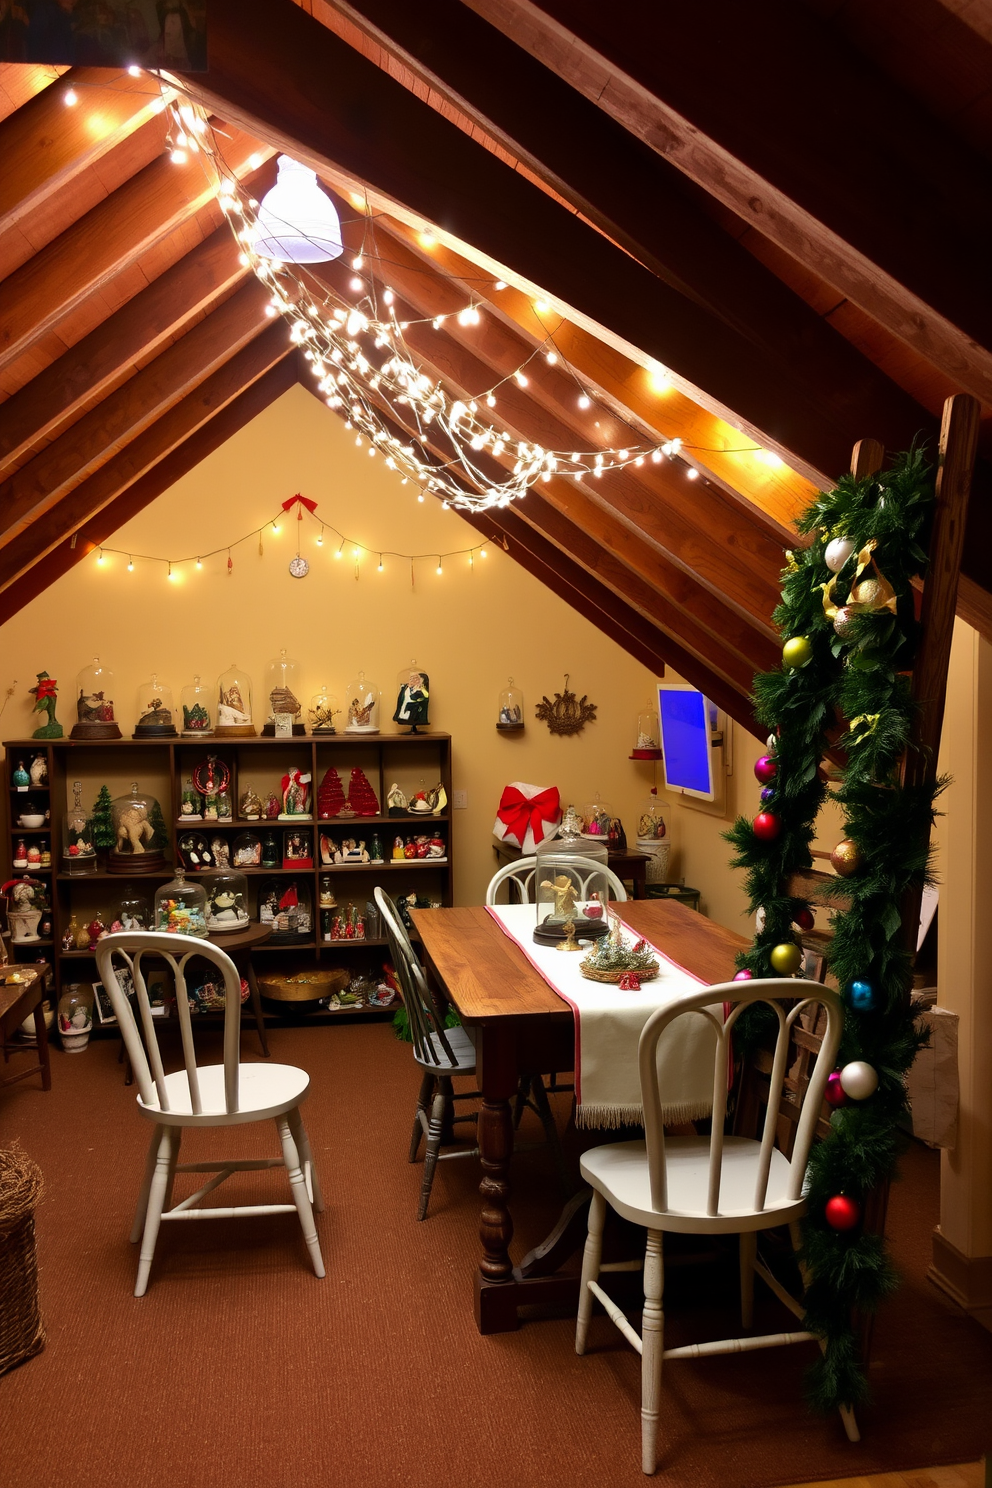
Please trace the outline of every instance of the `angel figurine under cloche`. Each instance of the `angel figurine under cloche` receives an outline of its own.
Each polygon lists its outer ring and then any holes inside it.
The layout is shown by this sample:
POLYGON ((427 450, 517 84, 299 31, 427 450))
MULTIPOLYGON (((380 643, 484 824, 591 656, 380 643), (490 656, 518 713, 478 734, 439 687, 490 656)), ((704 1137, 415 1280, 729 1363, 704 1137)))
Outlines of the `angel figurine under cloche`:
POLYGON ((233 663, 231 667, 219 677, 217 687, 217 705, 214 731, 216 735, 232 737, 253 737, 257 734, 252 719, 252 682, 247 673, 233 663))
POLYGON ((286 650, 282 649, 278 657, 269 663, 267 670, 266 689, 267 720, 262 729, 263 736, 288 733, 304 736, 305 728, 302 719, 302 704, 300 700, 299 664, 294 660, 288 658, 286 650))
POLYGON ((184 687, 181 695, 182 717, 182 734, 186 737, 200 737, 209 736, 213 731, 212 711, 214 704, 214 693, 196 674, 191 683, 184 687))
POLYGON ((160 871, 165 866, 165 850, 168 840, 166 825, 157 799, 149 793, 140 791, 137 782, 133 782, 129 794, 115 799, 111 805, 111 815, 115 845, 109 855, 107 866, 111 873, 148 873, 160 871))
POLYGON ((335 717, 340 715, 341 710, 338 698, 324 684, 311 700, 308 710, 307 717, 312 735, 327 736, 336 734, 335 717))
POLYGON ((96 740, 121 739, 121 731, 115 719, 114 706, 114 675, 96 657, 91 664, 79 672, 76 683, 76 703, 77 721, 71 731, 70 737, 75 739, 96 740))
POLYGON ((412 659, 408 665, 400 670, 397 677, 397 701, 392 720, 401 725, 409 725, 411 733, 416 733, 420 727, 429 727, 429 674, 417 665, 416 659, 412 659))
POLYGON ((159 682, 156 674, 152 674, 151 678, 139 688, 137 696, 137 721, 133 735, 133 739, 175 737, 177 733, 171 689, 159 682))
POLYGON ((515 685, 512 675, 508 680, 508 685, 499 695, 498 715, 496 727, 501 732, 521 731, 525 728, 524 713, 524 698, 521 689, 515 685))
POLYGON ((571 949, 579 940, 593 938, 606 934, 608 929, 609 884, 606 875, 608 857, 606 844, 581 840, 579 854, 569 850, 569 845, 556 837, 546 838, 537 846, 533 894, 536 904, 535 942, 547 944, 561 943, 571 949))
POLYGON ((364 671, 360 671, 356 680, 349 684, 346 692, 347 706, 347 719, 345 733, 374 734, 379 733, 379 715, 380 691, 377 684, 368 680, 364 671))

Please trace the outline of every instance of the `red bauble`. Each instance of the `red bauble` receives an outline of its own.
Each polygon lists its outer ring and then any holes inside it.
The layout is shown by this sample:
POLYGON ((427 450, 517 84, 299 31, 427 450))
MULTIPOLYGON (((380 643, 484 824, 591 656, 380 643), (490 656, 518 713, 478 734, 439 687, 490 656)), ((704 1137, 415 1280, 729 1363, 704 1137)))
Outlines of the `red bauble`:
POLYGON ((808 931, 813 929, 815 924, 815 917, 812 911, 806 907, 798 911, 794 917, 794 923, 798 925, 802 930, 808 931))
POLYGON ((828 1224, 832 1228, 841 1232, 853 1230, 860 1221, 861 1213, 859 1204, 853 1199, 845 1195, 835 1195, 828 1200, 824 1208, 824 1215, 828 1224))
POLYGON ((754 767, 754 774, 760 784, 767 785, 776 777, 778 768, 777 763, 772 756, 765 754, 756 761, 754 767))
POLYGON ((765 811, 758 814, 753 821, 753 831, 760 840, 769 841, 775 840, 780 834, 782 827, 780 818, 773 813, 765 811))
POLYGON ((847 1104, 847 1096, 840 1082, 840 1072, 836 1070, 828 1075, 825 1091, 825 1100, 832 1107, 839 1108, 847 1104))

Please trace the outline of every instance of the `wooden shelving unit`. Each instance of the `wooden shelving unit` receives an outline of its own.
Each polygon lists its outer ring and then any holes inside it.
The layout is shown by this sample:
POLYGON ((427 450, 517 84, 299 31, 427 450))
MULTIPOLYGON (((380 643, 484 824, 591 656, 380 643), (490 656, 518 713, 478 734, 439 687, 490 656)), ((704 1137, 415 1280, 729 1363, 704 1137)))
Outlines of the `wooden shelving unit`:
POLYGON ((26 872, 50 885, 52 937, 14 947, 19 961, 47 960, 53 968, 56 996, 64 981, 81 979, 96 961, 91 951, 61 950, 62 938, 74 913, 79 924, 97 912, 111 915, 126 887, 143 890, 150 900, 178 863, 177 839, 188 830, 232 840, 242 832, 275 833, 279 842, 287 829, 309 834, 313 849, 313 868, 237 868, 248 880, 250 914, 258 918, 258 889, 265 879, 305 881, 311 897, 312 930, 299 942, 267 944, 257 948, 266 965, 280 954, 294 966, 339 964, 350 970, 381 967, 388 941, 383 937, 355 940, 321 938, 320 879, 329 876, 339 907, 353 901, 363 909, 379 884, 393 895, 416 892, 450 906, 453 880, 450 801, 452 796, 450 735, 438 733, 354 735, 342 734, 322 737, 90 741, 17 739, 4 742, 5 877, 20 877, 26 872), (132 780, 158 798, 170 835, 166 869, 153 873, 69 873, 62 858, 63 824, 75 779, 83 780, 83 803, 90 811, 100 785, 107 783, 113 796, 126 794, 132 780), (263 800, 290 768, 311 773, 313 816, 297 823, 266 820, 191 821, 180 816, 181 792, 193 769, 210 754, 224 763, 231 772, 230 795, 235 807, 249 784, 263 800), (450 803, 439 815, 412 814, 320 819, 317 815, 317 792, 324 773, 331 766, 337 769, 346 796, 352 768, 363 769, 383 808, 390 785, 396 781, 407 795, 441 781, 450 803), (319 843, 321 832, 333 838, 380 836, 387 861, 379 864, 321 865, 319 843), (394 865, 389 859, 393 836, 440 835, 447 845, 446 860, 413 860, 394 865), (49 868, 12 869, 17 839, 48 838, 52 860, 49 868), (12 783, 13 770, 42 754, 48 762, 48 785, 17 792, 12 783), (44 828, 20 829, 15 823, 24 799, 46 804, 50 821, 44 828))

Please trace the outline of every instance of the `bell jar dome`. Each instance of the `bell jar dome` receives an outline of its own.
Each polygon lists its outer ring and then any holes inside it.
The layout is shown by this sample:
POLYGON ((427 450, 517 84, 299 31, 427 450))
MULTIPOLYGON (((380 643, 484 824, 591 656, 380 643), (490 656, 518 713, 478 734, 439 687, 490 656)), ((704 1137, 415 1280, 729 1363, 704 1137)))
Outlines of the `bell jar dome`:
POLYGON ((268 664, 266 678, 266 695, 267 719, 262 730, 263 735, 268 737, 285 734, 305 735, 305 728, 302 719, 300 668, 298 663, 288 657, 285 647, 275 659, 268 664))
POLYGON ((244 874, 233 871, 212 873, 202 880, 207 894, 206 922, 208 931, 212 934, 231 932, 243 929, 251 922, 247 907, 248 899, 247 879, 244 874))
POLYGON ((190 683, 183 687, 181 696, 182 718, 182 733, 184 737, 200 737, 209 736, 213 731, 213 719, 214 697, 213 692, 197 674, 190 683))
POLYGON ((252 719, 252 684, 250 676, 233 662, 231 667, 219 677, 217 685, 217 700, 214 731, 216 735, 231 737, 253 737, 257 734, 252 719))
POLYGON ((73 783, 73 804, 68 809, 63 822, 63 871, 73 876, 88 874, 97 871, 97 855, 91 822, 82 804, 82 782, 78 780, 73 783))
POLYGON ((129 794, 116 798, 111 802, 110 811, 114 845, 110 852, 107 867, 111 873, 150 873, 160 871, 165 865, 165 850, 168 844, 167 829, 158 799, 151 794, 140 790, 137 782, 133 782, 129 794))
POLYGON ((311 733, 316 736, 329 736, 336 734, 335 717, 342 713, 337 695, 329 691, 325 683, 311 699, 307 713, 307 718, 311 733))
POLYGON ((158 931, 202 938, 208 937, 206 921, 206 892, 200 883, 190 883, 185 880, 185 871, 181 867, 176 870, 175 878, 157 890, 154 905, 154 929, 158 931))
POLYGON ((660 722, 657 710, 649 704, 638 714, 636 741, 629 757, 633 760, 657 760, 662 758, 660 722))
POLYGON ((397 675, 397 701, 392 720, 402 726, 408 726, 411 733, 417 733, 419 728, 429 728, 429 677, 427 671, 420 667, 414 657, 397 675))
POLYGON ((545 944, 594 938, 607 933, 609 926, 607 913, 610 895, 607 873, 607 849, 605 840, 596 843, 582 838, 580 852, 575 852, 558 838, 550 838, 538 843, 533 891, 536 907, 535 941, 545 944))
POLYGON ((114 705, 114 674, 95 657, 92 663, 81 670, 76 679, 76 706, 77 720, 71 731, 70 737, 75 739, 94 740, 120 739, 121 732, 115 718, 114 705))
POLYGON ((506 732, 522 731, 525 727, 524 714, 524 697, 521 689, 517 687, 512 676, 508 680, 507 687, 500 692, 498 703, 497 731, 506 732))
POLYGON ((349 684, 346 691, 347 707, 347 719, 344 732, 352 734, 375 734, 379 732, 379 718, 380 690, 377 684, 368 679, 364 671, 360 671, 356 679, 349 684))
POLYGON ((136 739, 176 737, 175 716, 171 689, 160 682, 156 674, 152 674, 151 678, 138 689, 137 700, 137 721, 132 737, 136 739))

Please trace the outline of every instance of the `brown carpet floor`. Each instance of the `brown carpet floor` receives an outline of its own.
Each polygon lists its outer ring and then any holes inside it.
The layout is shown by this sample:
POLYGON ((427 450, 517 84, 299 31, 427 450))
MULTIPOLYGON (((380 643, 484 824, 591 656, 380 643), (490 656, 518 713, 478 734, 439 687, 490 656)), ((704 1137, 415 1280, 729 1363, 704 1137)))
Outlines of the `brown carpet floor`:
MULTIPOLYGON (((517 1333, 480 1338, 472 1318, 471 1277, 476 1251, 478 1169, 473 1160, 440 1165, 429 1220, 414 1221, 421 1169, 404 1162, 418 1077, 408 1051, 381 1025, 273 1030, 273 1057, 308 1068, 314 1081, 305 1113, 328 1204, 318 1224, 329 1277, 313 1278, 294 1217, 164 1226, 148 1295, 131 1296, 137 1255, 126 1239, 148 1132, 122 1082, 114 1043, 94 1041, 82 1056, 53 1053, 55 1089, 46 1095, 27 1081, 0 1096, 0 1141, 19 1138, 44 1171, 47 1189, 38 1217, 41 1295, 49 1342, 43 1353, 0 1380, 0 1483, 6 1488, 58 1483, 64 1488, 294 1488, 315 1483, 340 1488, 527 1488, 548 1480, 579 1488, 639 1484, 638 1360, 602 1316, 594 1323, 592 1353, 576 1358, 569 1319, 529 1321, 517 1333)), ((992 1336, 952 1308, 923 1280, 937 1200, 937 1158, 914 1145, 892 1197, 890 1227, 905 1284, 878 1320, 871 1379, 875 1403, 862 1413, 863 1443, 849 1446, 838 1421, 810 1416, 800 1399, 806 1347, 668 1365, 664 1390, 661 1480, 675 1488, 772 1485, 975 1459, 992 1444, 992 1336)), ((674 1343, 732 1332, 733 1266, 670 1270, 666 1341, 674 1343)), ((559 1206, 547 1154, 536 1150, 516 1159, 517 1257, 541 1236, 559 1206)), ((253 1150, 245 1129, 188 1138, 185 1158, 253 1150)), ((243 1178, 244 1194, 281 1183, 276 1173, 243 1178)))

